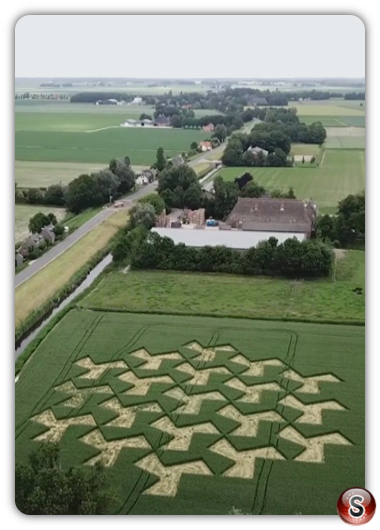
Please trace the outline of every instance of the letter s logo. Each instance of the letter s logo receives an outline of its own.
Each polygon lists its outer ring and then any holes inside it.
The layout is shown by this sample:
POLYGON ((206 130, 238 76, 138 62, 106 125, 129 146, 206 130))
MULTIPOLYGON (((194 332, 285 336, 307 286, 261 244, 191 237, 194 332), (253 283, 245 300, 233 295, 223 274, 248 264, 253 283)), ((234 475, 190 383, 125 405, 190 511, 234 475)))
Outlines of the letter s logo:
POLYGON ((355 495, 351 497, 349 501, 350 505, 349 512, 351 516, 355 518, 359 518, 363 516, 365 512, 365 507, 361 504, 364 502, 364 498, 360 495, 355 495))

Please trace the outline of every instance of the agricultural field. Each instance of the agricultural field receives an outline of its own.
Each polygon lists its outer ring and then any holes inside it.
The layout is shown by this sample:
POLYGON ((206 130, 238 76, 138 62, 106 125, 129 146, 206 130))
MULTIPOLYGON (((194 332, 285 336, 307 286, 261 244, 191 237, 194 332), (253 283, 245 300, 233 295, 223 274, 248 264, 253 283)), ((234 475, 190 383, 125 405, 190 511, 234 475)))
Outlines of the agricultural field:
POLYGON ((257 182, 269 190, 278 189, 287 189, 291 186, 293 187, 297 198, 304 199, 313 198, 322 213, 333 213, 336 209, 338 202, 350 194, 361 192, 365 187, 365 150, 326 149, 317 168, 310 167, 274 168, 223 168, 217 173, 227 180, 234 180, 237 176, 241 176, 246 171, 251 172, 257 182))
POLYGON ((52 94, 50 93, 71 95, 84 92, 116 92, 142 96, 147 95, 151 96, 167 94, 170 90, 174 94, 179 94, 182 92, 207 92, 211 87, 206 84, 173 84, 161 86, 152 86, 141 84, 133 84, 131 83, 123 85, 118 84, 109 86, 92 86, 85 83, 81 84, 76 84, 72 87, 40 87, 32 82, 24 83, 17 83, 16 79, 15 94, 29 92, 39 94, 52 94))
POLYGON ((364 295, 359 295, 352 290, 358 287, 365 289, 365 253, 361 251, 347 251, 337 260, 334 278, 306 281, 297 281, 276 278, 211 274, 204 274, 152 271, 136 271, 126 274, 115 272, 107 274, 96 287, 83 299, 79 302, 81 306, 89 309, 140 312, 162 312, 166 313, 220 316, 231 316, 238 315, 245 318, 302 319, 310 321, 349 322, 364 322, 365 314, 365 302, 364 295))
POLYGON ((66 215, 66 211, 64 208, 60 208, 41 206, 37 206, 15 204, 15 241, 17 242, 22 240, 28 236, 29 232, 28 227, 29 219, 39 212, 46 213, 44 214, 52 213, 55 215, 58 221, 62 220, 66 215))
POLYGON ((313 156, 317 157, 320 153, 321 150, 318 144, 310 144, 294 143, 291 145, 291 149, 290 156, 304 155, 307 156, 313 156))
POLYGON ((209 133, 197 130, 144 128, 130 128, 112 127, 93 132, 43 131, 39 130, 21 131, 16 131, 16 139, 15 148, 16 160, 29 161, 61 162, 99 164, 108 164, 110 159, 129 156, 133 165, 142 166, 152 164, 155 160, 157 147, 164 147, 166 157, 171 157, 183 151, 187 151, 193 141, 198 142, 208 137, 209 133))
POLYGON ((362 116, 341 116, 337 117, 327 116, 300 116, 300 121, 310 125, 316 121, 320 121, 324 127, 365 127, 365 115, 362 116))
POLYGON ((156 315, 98 312, 74 308, 61 319, 39 344, 18 379, 15 392, 16 462, 23 462, 42 442, 53 441, 60 444, 63 467, 103 462, 114 493, 112 514, 149 515, 226 515, 234 507, 246 513, 265 515, 336 515, 336 500, 342 492, 353 485, 364 487, 365 460, 364 399, 364 327, 156 315))
POLYGON ((78 270, 82 267, 99 251, 106 247, 112 238, 121 227, 125 225, 128 217, 128 210, 119 210, 106 220, 97 226, 81 238, 78 242, 73 245, 38 272, 18 286, 15 291, 15 324, 16 328, 22 324, 34 311, 37 311, 62 288, 66 285, 78 270))
POLYGON ((336 128, 332 127, 333 128, 326 128, 327 137, 325 142, 326 148, 337 149, 365 149, 365 128, 355 127, 336 128))

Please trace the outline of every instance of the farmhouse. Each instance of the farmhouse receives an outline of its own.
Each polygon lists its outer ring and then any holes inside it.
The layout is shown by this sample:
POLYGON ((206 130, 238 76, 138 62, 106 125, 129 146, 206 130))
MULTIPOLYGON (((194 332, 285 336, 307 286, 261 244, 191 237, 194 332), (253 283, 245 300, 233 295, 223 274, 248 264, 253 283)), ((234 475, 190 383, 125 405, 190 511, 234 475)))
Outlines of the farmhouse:
POLYGON ((267 234, 266 239, 270 237, 275 237, 279 240, 279 236, 296 237, 300 240, 307 239, 315 228, 317 212, 316 205, 310 201, 306 203, 300 200, 291 199, 257 198, 239 198, 235 206, 227 218, 226 222, 230 227, 244 231, 262 232, 267 234))
POLYGON ((183 159, 182 155, 177 155, 177 156, 171 159, 170 160, 170 161, 174 167, 178 167, 184 164, 185 162, 184 157, 183 159))
POLYGON ((202 152, 207 151, 213 150, 212 149, 212 145, 211 141, 201 141, 198 146, 201 150, 202 152))
POLYGON ((139 105, 142 104, 142 98, 140 97, 136 97, 132 100, 131 104, 135 104, 139 105))
POLYGON ((253 147, 251 146, 246 150, 250 152, 255 156, 256 156, 260 153, 261 153, 266 157, 268 156, 269 152, 266 150, 256 146, 257 147, 253 147))
POLYGON ((163 114, 160 114, 154 121, 154 126, 163 127, 169 127, 170 125, 170 119, 163 114))
POLYGON ((253 97, 248 100, 248 105, 253 106, 263 106, 268 105, 266 98, 258 97, 253 97))
POLYGON ((202 127, 202 130, 206 132, 210 132, 214 131, 215 127, 213 123, 210 123, 202 127))

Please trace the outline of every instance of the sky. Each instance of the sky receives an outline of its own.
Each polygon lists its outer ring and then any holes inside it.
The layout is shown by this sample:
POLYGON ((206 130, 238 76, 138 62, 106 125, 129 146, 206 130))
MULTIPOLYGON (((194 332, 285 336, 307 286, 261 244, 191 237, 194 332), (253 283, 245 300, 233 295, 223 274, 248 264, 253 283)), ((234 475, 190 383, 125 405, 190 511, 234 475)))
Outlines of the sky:
POLYGON ((365 77, 365 26, 358 17, 351 15, 161 15, 26 15, 17 22, 15 30, 15 77, 94 77, 191 78, 210 78, 215 77, 230 78, 331 77, 365 77))

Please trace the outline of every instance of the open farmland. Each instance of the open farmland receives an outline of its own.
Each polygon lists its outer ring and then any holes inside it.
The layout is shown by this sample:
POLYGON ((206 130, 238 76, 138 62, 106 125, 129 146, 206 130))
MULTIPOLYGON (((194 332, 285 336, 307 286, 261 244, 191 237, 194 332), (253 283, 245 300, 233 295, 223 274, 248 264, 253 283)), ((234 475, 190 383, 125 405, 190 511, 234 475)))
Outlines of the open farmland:
POLYGON ((100 164, 108 164, 110 159, 129 156, 133 165, 150 165, 155 161, 157 148, 163 147, 168 158, 189 149, 190 144, 194 141, 198 142, 208 137, 209 133, 193 130, 154 128, 126 128, 116 127, 92 132, 24 131, 17 131, 15 148, 16 160, 32 161, 66 162, 100 164))
POLYGON ((99 310, 150 312, 161 312, 165 313, 222 316, 232 316, 237 315, 248 318, 293 319, 305 319, 309 321, 350 322, 364 322, 365 314, 365 300, 363 295, 358 295, 352 290, 358 287, 365 289, 365 253, 361 251, 348 251, 336 264, 335 281, 328 279, 301 281, 264 277, 149 271, 134 271, 125 275, 118 272, 107 274, 95 288, 79 304, 84 307, 99 310))
POLYGON ((91 466, 98 462, 103 463, 115 494, 112 514, 149 515, 225 515, 233 507, 255 514, 296 514, 331 515, 336 513, 336 500, 341 492, 355 484, 364 488, 364 328, 344 326, 137 314, 97 312, 73 308, 41 341, 16 383, 16 461, 21 462, 44 441, 60 443, 64 468, 82 464, 91 466), (297 490, 301 482, 302 496, 297 490))
POLYGON ((44 214, 53 213, 59 222, 61 220, 65 217, 66 211, 64 208, 59 208, 44 206, 39 206, 23 205, 15 204, 15 241, 17 242, 23 239, 28 236, 29 232, 28 227, 29 219, 39 212, 46 213, 44 214))
POLYGON ((327 137, 325 144, 327 148, 338 149, 365 149, 365 129, 358 127, 353 127, 337 128, 333 127, 331 128, 326 128, 327 137))
POLYGON ((233 180, 247 171, 253 175, 256 181, 269 190, 278 189, 287 189, 291 186, 293 187, 297 198, 304 199, 312 198, 317 204, 322 213, 331 213, 336 210, 338 202, 351 193, 355 194, 365 189, 365 150, 326 149, 319 166, 314 168, 301 166, 288 168, 279 167, 267 168, 224 168, 217 173, 227 180, 233 180))

